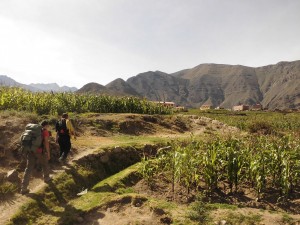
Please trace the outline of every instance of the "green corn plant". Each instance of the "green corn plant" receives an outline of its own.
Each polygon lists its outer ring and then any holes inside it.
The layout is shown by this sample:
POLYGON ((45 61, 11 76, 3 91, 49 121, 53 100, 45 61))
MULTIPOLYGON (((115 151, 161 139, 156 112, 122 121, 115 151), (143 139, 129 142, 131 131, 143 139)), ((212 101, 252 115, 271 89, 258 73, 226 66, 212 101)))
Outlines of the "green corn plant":
POLYGON ((257 196, 259 199, 261 194, 266 187, 266 180, 267 178, 266 167, 268 167, 266 164, 268 155, 265 150, 261 148, 261 140, 260 138, 251 139, 252 143, 253 142, 251 147, 250 148, 251 153, 252 151, 252 155, 249 161, 249 166, 248 173, 249 173, 248 177, 250 178, 252 185, 256 190, 257 196))
POLYGON ((214 142, 213 142, 206 145, 206 152, 204 152, 202 161, 203 169, 203 176, 209 192, 211 192, 217 187, 218 177, 218 154, 219 140, 214 142))
POLYGON ((283 159, 283 165, 281 183, 281 189, 282 195, 286 196, 284 197, 289 197, 291 189, 291 181, 290 177, 291 175, 290 164, 290 160, 288 157, 283 159))
POLYGON ((145 157, 143 157, 141 161, 141 165, 139 168, 139 172, 140 172, 142 176, 150 187, 153 186, 154 182, 155 175, 157 174, 159 167, 158 169, 157 161, 154 159, 148 159, 145 157))
POLYGON ((295 152, 295 146, 293 142, 293 139, 289 136, 284 136, 278 140, 278 145, 282 152, 281 174, 280 179, 280 190, 282 195, 288 198, 292 190, 293 179, 293 175, 297 175, 296 174, 297 167, 294 166, 297 165, 297 161, 299 161, 299 158, 295 157, 294 150, 295 152))
POLYGON ((243 154, 242 150, 240 147, 240 143, 238 140, 234 139, 229 139, 231 140, 226 141, 226 152, 225 152, 227 160, 227 174, 229 185, 231 192, 233 191, 233 184, 235 187, 235 191, 237 191, 243 164, 244 159, 242 158, 243 154))
POLYGON ((180 181, 187 189, 187 193, 190 193, 190 188, 197 183, 197 179, 196 172, 197 174, 197 169, 200 165, 199 154, 199 147, 197 143, 192 140, 191 141, 187 146, 186 146, 181 149, 181 157, 179 162, 178 160, 179 167, 181 171, 180 174, 180 181))
POLYGON ((35 112, 40 115, 45 114, 59 114, 70 111, 80 113, 88 112, 103 113, 119 113, 162 114, 173 114, 172 109, 164 106, 155 104, 150 102, 145 99, 141 99, 136 97, 120 97, 104 95, 90 94, 62 93, 35 93, 18 88, 0 87, 0 110, 11 110, 35 112))

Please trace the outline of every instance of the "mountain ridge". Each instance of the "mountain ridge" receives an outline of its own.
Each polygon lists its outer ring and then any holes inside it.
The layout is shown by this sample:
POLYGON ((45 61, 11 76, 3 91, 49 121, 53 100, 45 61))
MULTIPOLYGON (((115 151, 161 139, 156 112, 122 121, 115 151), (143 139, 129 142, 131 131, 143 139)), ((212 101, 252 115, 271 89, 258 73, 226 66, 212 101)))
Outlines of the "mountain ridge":
MULTIPOLYGON (((113 95, 120 96, 134 96, 154 101, 171 101, 178 105, 196 108, 202 105, 210 105, 214 107, 231 108, 235 105, 241 104, 252 105, 260 102, 264 108, 275 109, 300 109, 300 60, 296 61, 282 61, 274 64, 258 67, 252 67, 240 65, 233 65, 209 63, 201 64, 189 69, 184 69, 170 74, 159 71, 151 71, 140 73, 125 80, 118 78, 114 80, 105 86, 94 82, 88 83, 74 92, 78 93, 92 93, 113 95)), ((37 85, 32 85, 31 88, 37 88, 37 85)), ((1 74, 0 76, 0 86, 1 84, 1 74)))
POLYGON ((50 91, 57 92, 74 92, 78 90, 76 87, 61 86, 61 88, 58 84, 54 83, 50 83, 46 84, 42 83, 32 83, 28 85, 20 83, 11 78, 6 75, 0 75, 0 86, 3 86, 20 87, 30 91, 37 92, 45 91, 46 92, 52 92, 50 91))
MULTIPOLYGON (((290 62, 283 61, 276 64, 259 67, 252 67, 240 65, 232 65, 209 63, 201 64, 190 69, 183 70, 170 74, 159 71, 150 71, 142 73, 127 79, 125 83, 130 85, 139 95, 150 100, 159 101, 172 101, 179 105, 196 108, 205 105, 210 105, 214 107, 231 108, 235 105, 243 104, 252 105, 259 103, 265 108, 274 109, 300 109, 300 60, 290 62)), ((109 85, 115 85, 113 81, 109 85)), ((124 95, 129 94, 124 91, 124 95)))

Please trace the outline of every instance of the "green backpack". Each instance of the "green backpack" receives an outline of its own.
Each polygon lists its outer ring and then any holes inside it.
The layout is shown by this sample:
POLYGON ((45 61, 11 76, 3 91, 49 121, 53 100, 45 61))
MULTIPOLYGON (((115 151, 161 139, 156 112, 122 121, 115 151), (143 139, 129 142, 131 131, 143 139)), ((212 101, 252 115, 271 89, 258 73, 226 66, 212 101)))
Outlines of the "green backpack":
POLYGON ((34 124, 30 123, 26 125, 25 130, 22 134, 21 137, 21 145, 23 152, 36 152, 37 149, 41 147, 42 147, 42 140, 43 142, 42 133, 42 126, 38 124, 34 124))

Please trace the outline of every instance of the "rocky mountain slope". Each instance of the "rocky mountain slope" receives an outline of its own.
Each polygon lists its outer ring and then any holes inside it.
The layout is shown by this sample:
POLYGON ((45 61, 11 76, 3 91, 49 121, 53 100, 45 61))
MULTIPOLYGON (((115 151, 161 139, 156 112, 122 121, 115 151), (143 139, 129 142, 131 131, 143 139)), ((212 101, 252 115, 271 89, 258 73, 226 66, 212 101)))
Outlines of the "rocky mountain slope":
MULTIPOLYGON (((128 79, 126 82, 120 79, 115 80, 103 87, 101 92, 105 92, 105 88, 108 93, 114 93, 120 95, 131 95, 144 97, 150 100, 159 101, 172 101, 179 105, 190 107, 199 107, 205 104, 227 108, 231 108, 235 105, 242 104, 252 105, 260 102, 266 108, 273 109, 277 108, 282 109, 300 108, 300 61, 294 61, 292 62, 281 62, 274 65, 270 65, 256 68, 239 65, 207 64, 201 64, 191 69, 182 70, 172 74, 157 71, 153 72, 151 71, 139 74, 128 79)), ((87 84, 78 92, 100 92, 95 88, 95 84, 87 84)))

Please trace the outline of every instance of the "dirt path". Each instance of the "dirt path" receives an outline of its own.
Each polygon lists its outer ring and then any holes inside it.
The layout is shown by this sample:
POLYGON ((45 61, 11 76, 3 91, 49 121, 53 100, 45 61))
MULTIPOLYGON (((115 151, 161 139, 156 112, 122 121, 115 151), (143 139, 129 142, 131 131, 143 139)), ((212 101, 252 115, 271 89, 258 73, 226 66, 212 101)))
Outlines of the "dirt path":
MULTIPOLYGON (((20 207, 31 200, 30 194, 28 195, 22 195, 18 193, 17 193, 10 199, 1 201, 0 204, 0 218, 1 224, 5 224, 9 222, 10 218, 15 214, 16 214, 20 207)), ((72 163, 73 160, 76 160, 84 156, 91 154, 102 145, 106 145, 110 143, 111 142, 109 138, 98 138, 98 140, 91 142, 88 143, 93 145, 88 148, 84 148, 86 147, 80 145, 80 141, 84 141, 79 138, 77 144, 77 140, 73 140, 73 144, 75 148, 82 148, 85 150, 80 151, 76 154, 75 152, 72 156, 72 158, 70 155, 69 163, 72 163), (101 143, 100 146, 96 146, 96 143, 101 143)), ((30 181, 29 185, 30 193, 34 193, 40 190, 46 186, 48 184, 45 184, 41 178, 39 178, 33 177, 30 181)), ((64 172, 64 167, 58 166, 55 167, 51 169, 54 173, 51 174, 51 176, 55 176, 60 173, 64 172)))
MULTIPOLYGON (((31 199, 29 196, 19 194, 18 192, 12 199, 2 201, 0 205, 0 218, 1 224, 6 224, 9 220, 20 208, 20 207, 31 199)), ((42 180, 38 178, 35 178, 30 181, 29 188, 31 191, 31 193, 34 193, 46 186, 46 185, 42 180)))
MULTIPOLYGON (((72 144, 77 151, 72 153, 69 158, 69 163, 72 163, 72 161, 77 160, 85 156, 93 153, 97 149, 109 146, 116 146, 124 143, 121 137, 119 141, 114 138, 110 137, 90 136, 89 135, 80 137, 76 140, 72 140, 72 144)), ((15 194, 15 196, 9 200, 0 202, 0 218, 1 224, 6 224, 13 215, 19 210, 22 205, 31 200, 30 195, 26 196, 19 194, 15 194)), ((157 133, 150 135, 146 135, 149 137, 160 137, 168 138, 185 137, 189 137, 192 131, 195 135, 199 135, 205 131, 205 126, 203 126, 203 120, 198 118, 193 120, 193 125, 191 131, 183 133, 173 132, 165 133, 157 133)), ((30 193, 34 193, 46 186, 42 179, 37 178, 33 178, 30 182, 29 187, 30 193)), ((141 209, 132 208, 127 210, 129 214, 142 213, 141 209)), ((55 173, 51 175, 55 176, 56 173, 60 173, 64 171, 64 167, 59 166, 56 168, 52 168, 55 173)), ((105 220, 100 223, 103 224, 110 224, 105 222, 107 219, 109 222, 110 214, 113 220, 114 216, 113 212, 106 212, 107 216, 105 220)), ((153 216, 148 213, 150 212, 145 212, 145 217, 143 221, 151 220, 153 216)), ((212 121, 208 119, 206 122, 212 124, 212 121)), ((217 122, 214 127, 221 126, 217 122)), ((144 224, 148 224, 147 222, 144 224)))
MULTIPOLYGON (((73 154, 69 156, 69 163, 72 164, 72 162, 92 153, 98 149, 104 147, 118 145, 123 141, 118 142, 109 137, 88 137, 87 141, 87 137, 80 137, 76 140, 72 140, 72 144, 77 151, 75 154, 73 150, 73 154), (88 147, 85 143, 88 141, 88 147)), ((10 219, 13 215, 17 213, 21 206, 25 204, 31 200, 30 194, 28 195, 22 195, 18 193, 11 198, 7 200, 0 201, 0 224, 4 224, 8 223, 10 219)), ((29 184, 30 193, 34 193, 40 190, 46 186, 42 179, 40 178, 33 177, 29 184)), ((60 173, 64 172, 65 169, 64 166, 57 166, 51 169, 54 173, 51 174, 51 176, 55 176, 60 173)))

